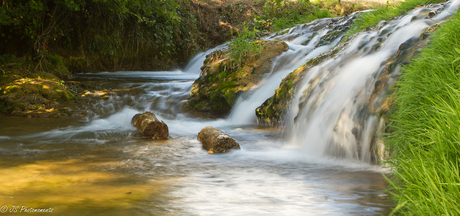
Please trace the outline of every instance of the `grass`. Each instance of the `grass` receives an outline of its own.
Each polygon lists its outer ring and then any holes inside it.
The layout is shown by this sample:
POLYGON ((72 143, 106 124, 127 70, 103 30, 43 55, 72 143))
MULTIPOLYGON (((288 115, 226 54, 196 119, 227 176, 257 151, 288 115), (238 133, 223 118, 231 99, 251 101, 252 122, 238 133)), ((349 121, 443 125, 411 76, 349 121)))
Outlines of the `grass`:
POLYGON ((423 50, 419 57, 411 62, 408 67, 404 68, 404 73, 397 85, 396 101, 396 109, 390 118, 390 125, 392 132, 387 140, 390 153, 389 163, 393 168, 393 176, 389 181, 394 189, 398 204, 393 213, 408 215, 460 215, 460 179, 459 175, 460 151, 460 30, 460 15, 458 14, 440 28, 434 35, 429 47, 423 50))
POLYGON ((366 28, 373 26, 377 24, 383 20, 388 20, 396 16, 398 16, 405 12, 409 11, 416 7, 420 5, 425 5, 431 3, 436 3, 445 2, 445 0, 407 0, 393 5, 389 5, 377 9, 368 13, 362 14, 360 18, 355 21, 350 29, 344 37, 348 37, 366 28))
MULTIPOLYGON (((259 32, 277 32, 290 27, 294 26, 298 24, 307 23, 317 19, 349 14, 355 11, 372 8, 381 7, 385 5, 381 0, 371 0, 362 2, 351 0, 340 3, 336 0, 321 0, 317 1, 297 0, 292 1, 286 0, 266 0, 261 9, 259 14, 254 14, 251 21, 244 22, 240 25, 237 37, 230 42, 229 49, 231 54, 231 58, 239 65, 244 58, 251 53, 260 53, 261 49, 260 45, 256 40, 259 32)), ((390 4, 397 4, 394 2, 400 0, 393 0, 390 4)), ((230 34, 233 35, 233 30, 230 34)), ((385 2, 390 3, 390 1, 385 2)))
POLYGON ((292 14, 290 15, 285 17, 281 17, 273 20, 271 28, 272 31, 280 31, 287 28, 291 27, 297 24, 306 23, 310 22, 317 19, 325 18, 329 17, 333 17, 334 16, 330 14, 328 10, 316 9, 315 9, 313 13, 307 14, 290 13, 292 14))

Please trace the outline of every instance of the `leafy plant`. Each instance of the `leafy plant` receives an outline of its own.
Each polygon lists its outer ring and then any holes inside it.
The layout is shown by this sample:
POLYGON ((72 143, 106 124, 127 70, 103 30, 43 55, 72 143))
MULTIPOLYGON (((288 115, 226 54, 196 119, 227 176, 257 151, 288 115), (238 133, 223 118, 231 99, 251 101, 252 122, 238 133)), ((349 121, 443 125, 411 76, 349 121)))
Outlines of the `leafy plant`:
POLYGON ((231 41, 229 45, 229 49, 230 57, 236 62, 234 62, 237 67, 241 66, 242 60, 252 53, 261 53, 262 49, 261 41, 257 41, 257 31, 255 27, 253 27, 252 32, 249 28, 249 26, 245 21, 242 26, 242 30, 237 32, 238 37, 231 41))

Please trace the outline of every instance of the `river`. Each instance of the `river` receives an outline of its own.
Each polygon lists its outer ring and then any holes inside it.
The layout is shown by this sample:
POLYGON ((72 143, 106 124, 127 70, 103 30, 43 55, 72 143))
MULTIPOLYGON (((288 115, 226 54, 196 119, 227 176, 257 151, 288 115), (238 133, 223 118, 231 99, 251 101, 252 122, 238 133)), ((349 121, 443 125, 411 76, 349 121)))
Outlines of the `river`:
POLYGON ((190 116, 186 113, 171 112, 176 107, 169 107, 168 102, 176 104, 178 99, 187 95, 193 81, 198 76, 180 72, 118 72, 114 73, 80 74, 76 80, 82 82, 104 84, 110 82, 111 86, 130 90, 124 96, 114 95, 95 104, 93 111, 105 106, 105 114, 85 120, 78 120, 66 118, 40 118, 0 117, 0 166, 1 182, 0 205, 40 208, 54 208, 53 213, 64 215, 265 215, 269 214, 286 215, 306 214, 323 215, 374 215, 387 214, 394 205, 385 189, 387 184, 382 174, 386 169, 360 162, 335 159, 306 157, 295 149, 286 146, 278 130, 250 124, 238 125, 224 119, 206 119, 190 116), (170 139, 164 141, 140 139, 130 123, 132 115, 153 107, 157 112, 159 117, 169 125, 170 139), (241 144, 242 150, 220 155, 209 155, 197 140, 197 134, 205 125, 218 127, 236 139, 241 144), (131 92, 144 92, 136 96, 131 92))

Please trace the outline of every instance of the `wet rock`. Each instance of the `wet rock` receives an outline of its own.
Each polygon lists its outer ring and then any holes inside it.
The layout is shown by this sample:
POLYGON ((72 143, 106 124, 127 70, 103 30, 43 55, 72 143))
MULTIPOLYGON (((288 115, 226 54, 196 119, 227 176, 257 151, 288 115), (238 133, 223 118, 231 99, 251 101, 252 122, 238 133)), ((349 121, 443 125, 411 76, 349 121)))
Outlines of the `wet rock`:
POLYGON ((209 154, 225 153, 230 151, 232 149, 240 149, 240 147, 238 143, 232 138, 231 137, 220 130, 216 128, 212 127, 204 127, 198 134, 198 139, 202 144, 203 149, 207 150, 209 154))
POLYGON ((283 52, 288 50, 287 44, 279 40, 273 41, 259 41, 264 49, 259 53, 252 53, 247 58, 243 59, 240 65, 235 64, 235 59, 230 59, 230 54, 228 50, 222 50, 216 51, 207 56, 199 78, 194 82, 186 108, 191 111, 208 112, 220 117, 224 116, 230 111, 239 95, 248 90, 260 81, 263 77, 263 75, 270 72, 274 59, 283 52))
MULTIPOLYGON (((327 52, 322 54, 315 58, 310 60, 304 65, 295 70, 283 79, 278 89, 275 90, 274 96, 266 100, 262 105, 258 107, 255 111, 257 118, 259 124, 264 124, 274 126, 284 125, 284 118, 291 104, 291 102, 303 77, 308 71, 311 68, 321 63, 326 60, 335 56, 348 42, 344 42, 333 49, 327 52)), ((308 95, 308 92, 305 93, 308 95)))
POLYGON ((359 131, 357 127, 354 127, 351 132, 352 132, 353 136, 354 134, 355 139, 359 139, 360 135, 359 134, 358 135, 359 131))
POLYGON ((399 46, 399 50, 405 50, 412 46, 414 43, 419 41, 421 39, 418 37, 412 37, 406 41, 399 46))
POLYGON ((428 18, 433 18, 437 13, 438 12, 431 10, 433 11, 430 11, 427 15, 428 18))
POLYGON ((338 22, 334 22, 330 24, 331 31, 330 31, 320 39, 320 43, 317 46, 317 47, 327 45, 331 43, 335 40, 341 37, 350 27, 350 25, 345 25, 342 23, 338 22))
POLYGON ((150 112, 145 112, 141 114, 137 114, 133 117, 131 122, 133 126, 137 128, 140 132, 144 138, 159 139, 167 139, 169 135, 169 130, 167 124, 162 121, 158 120, 154 114, 150 112))

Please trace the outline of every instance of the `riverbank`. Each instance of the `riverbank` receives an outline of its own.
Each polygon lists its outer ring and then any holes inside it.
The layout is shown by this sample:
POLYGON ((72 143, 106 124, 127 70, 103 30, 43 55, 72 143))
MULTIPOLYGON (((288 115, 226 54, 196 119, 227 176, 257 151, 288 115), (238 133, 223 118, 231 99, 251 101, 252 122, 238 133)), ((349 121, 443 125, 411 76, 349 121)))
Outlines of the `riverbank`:
POLYGON ((460 33, 460 15, 456 14, 452 20, 443 24, 433 36, 429 47, 423 50, 418 58, 414 59, 405 69, 401 81, 397 83, 396 94, 396 106, 390 120, 390 128, 392 132, 387 140, 391 156, 388 162, 394 169, 391 182, 397 196, 398 204, 394 212, 411 215, 460 215, 460 209, 460 182, 459 173, 460 147, 458 143, 460 132, 460 102, 460 80, 458 76, 460 72, 460 33))

